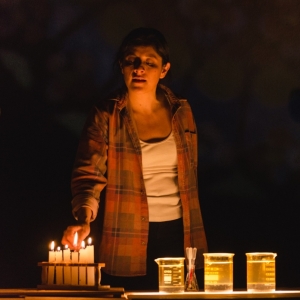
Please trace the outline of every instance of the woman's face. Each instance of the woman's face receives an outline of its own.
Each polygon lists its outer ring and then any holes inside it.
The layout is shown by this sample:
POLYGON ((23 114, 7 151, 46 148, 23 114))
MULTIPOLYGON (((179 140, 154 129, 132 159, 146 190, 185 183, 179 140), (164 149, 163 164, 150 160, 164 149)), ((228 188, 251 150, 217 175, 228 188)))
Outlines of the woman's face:
POLYGON ((162 58, 155 50, 152 46, 139 46, 132 49, 132 51, 127 54, 124 59, 120 64, 125 83, 129 91, 135 91, 156 92, 156 88, 159 80, 165 77, 170 67, 170 63, 163 65, 162 62, 162 58))

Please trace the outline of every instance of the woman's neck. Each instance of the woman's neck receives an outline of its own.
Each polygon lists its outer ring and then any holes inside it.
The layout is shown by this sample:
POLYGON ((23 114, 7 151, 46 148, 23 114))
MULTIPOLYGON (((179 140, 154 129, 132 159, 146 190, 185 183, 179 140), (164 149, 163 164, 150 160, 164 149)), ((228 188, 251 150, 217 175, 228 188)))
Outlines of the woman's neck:
POLYGON ((163 97, 161 95, 154 93, 153 94, 138 92, 128 92, 128 99, 130 107, 133 112, 139 112, 150 113, 155 112, 155 110, 159 108, 163 105, 164 105, 163 97))

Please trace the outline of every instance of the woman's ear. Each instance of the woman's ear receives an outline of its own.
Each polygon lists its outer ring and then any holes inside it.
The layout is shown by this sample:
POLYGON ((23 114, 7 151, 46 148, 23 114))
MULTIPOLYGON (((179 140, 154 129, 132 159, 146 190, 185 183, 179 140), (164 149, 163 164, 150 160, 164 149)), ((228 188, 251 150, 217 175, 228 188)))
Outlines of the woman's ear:
POLYGON ((163 79, 167 74, 171 66, 170 62, 167 63, 163 66, 162 71, 160 77, 160 79, 163 79))

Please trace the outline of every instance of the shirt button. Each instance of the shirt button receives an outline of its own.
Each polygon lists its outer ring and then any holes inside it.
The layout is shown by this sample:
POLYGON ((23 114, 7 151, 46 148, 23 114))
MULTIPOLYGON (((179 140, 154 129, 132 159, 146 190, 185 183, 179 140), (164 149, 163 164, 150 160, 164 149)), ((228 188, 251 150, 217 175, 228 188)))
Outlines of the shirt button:
POLYGON ((143 189, 142 191, 141 189, 140 194, 143 195, 144 193, 143 189))
POLYGON ((143 240, 141 244, 144 245, 145 245, 145 242, 143 240))
POLYGON ((144 221, 145 221, 145 217, 141 217, 141 220, 144 221))

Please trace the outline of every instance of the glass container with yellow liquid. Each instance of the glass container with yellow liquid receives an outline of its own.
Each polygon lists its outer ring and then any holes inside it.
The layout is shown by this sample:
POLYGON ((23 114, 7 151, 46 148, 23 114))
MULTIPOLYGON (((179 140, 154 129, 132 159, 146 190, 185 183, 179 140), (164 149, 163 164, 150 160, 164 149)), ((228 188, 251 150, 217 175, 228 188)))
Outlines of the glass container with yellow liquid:
POLYGON ((205 292, 233 292, 233 259, 234 253, 204 253, 204 286, 205 292))
POLYGON ((276 282, 275 277, 276 273, 275 266, 275 258, 277 255, 276 253, 266 252, 258 252, 254 253, 246 253, 247 261, 247 292, 274 292, 275 290, 276 282))
POLYGON ((184 263, 185 257, 174 257, 170 258, 158 258, 154 260, 159 265, 159 292, 164 292, 175 293, 184 292, 184 263))

